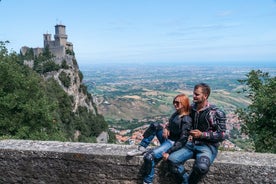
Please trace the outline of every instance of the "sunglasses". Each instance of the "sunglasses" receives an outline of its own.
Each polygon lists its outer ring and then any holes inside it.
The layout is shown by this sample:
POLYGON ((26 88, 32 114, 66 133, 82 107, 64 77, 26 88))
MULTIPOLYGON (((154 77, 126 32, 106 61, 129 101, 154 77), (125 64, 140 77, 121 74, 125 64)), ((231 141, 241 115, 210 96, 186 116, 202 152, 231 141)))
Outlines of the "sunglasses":
POLYGON ((179 105, 181 103, 178 101, 173 101, 173 104, 179 105))

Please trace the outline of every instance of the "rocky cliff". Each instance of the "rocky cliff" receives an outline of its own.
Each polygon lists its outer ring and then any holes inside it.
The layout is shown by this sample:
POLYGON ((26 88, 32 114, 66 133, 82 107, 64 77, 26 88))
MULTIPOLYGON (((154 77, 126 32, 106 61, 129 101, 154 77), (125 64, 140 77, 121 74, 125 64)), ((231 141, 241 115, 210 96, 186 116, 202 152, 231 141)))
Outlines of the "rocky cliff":
POLYGON ((66 54, 65 56, 57 58, 54 58, 55 63, 61 66, 62 65, 66 64, 66 67, 62 67, 57 71, 48 72, 43 74, 44 79, 47 80, 51 78, 54 78, 66 93, 73 98, 72 111, 73 113, 77 110, 79 106, 84 107, 86 107, 88 111, 92 111, 95 115, 97 111, 96 107, 93 102, 93 97, 87 92, 86 87, 82 82, 83 77, 78 65, 76 58, 72 55, 66 54), (65 78, 60 76, 64 75, 67 80, 69 84, 65 83, 62 79, 65 78))
POLYGON ((47 80, 51 78, 54 78, 68 95, 71 97, 73 102, 72 107, 72 112, 76 112, 79 106, 86 107, 88 111, 92 112, 95 114, 97 113, 97 109, 93 104, 92 96, 86 91, 86 86, 82 84, 82 79, 83 77, 78 65, 74 52, 72 43, 67 41, 66 26, 59 24, 55 26, 55 34, 53 41, 50 34, 43 34, 44 42, 43 48, 32 48, 25 46, 21 48, 20 52, 24 61, 24 64, 28 66, 44 76, 44 79, 47 80))

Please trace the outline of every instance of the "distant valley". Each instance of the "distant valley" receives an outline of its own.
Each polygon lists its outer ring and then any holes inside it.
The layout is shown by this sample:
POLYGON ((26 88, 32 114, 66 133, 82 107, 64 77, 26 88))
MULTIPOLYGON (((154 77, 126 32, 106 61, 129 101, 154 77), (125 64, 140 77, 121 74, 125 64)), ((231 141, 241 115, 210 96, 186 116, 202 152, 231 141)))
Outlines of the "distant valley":
POLYGON ((261 66, 257 65, 253 65, 249 66, 237 64, 206 64, 164 63, 159 64, 153 63, 148 64, 110 64, 106 65, 102 64, 80 66, 84 76, 84 82, 95 99, 99 113, 103 114, 108 121, 142 119, 158 116, 169 116, 173 111, 172 100, 175 95, 179 93, 185 93, 189 95, 192 102, 192 92, 194 84, 201 82, 206 82, 211 86, 212 92, 209 101, 221 107, 228 113, 232 113, 237 107, 245 107, 251 102, 241 92, 243 87, 237 80, 244 79, 246 74, 252 69, 265 71, 275 75, 276 71, 275 65, 265 65, 261 66))
MULTIPOLYGON (((251 144, 248 140, 248 136, 240 133, 241 125, 238 118, 234 113, 237 108, 243 108, 248 106, 250 102, 245 93, 241 93, 244 87, 237 81, 241 79, 245 79, 247 74, 252 70, 261 70, 275 76, 276 72, 275 64, 259 65, 244 65, 236 63, 232 64, 212 64, 206 63, 196 64, 186 64, 174 63, 164 64, 111 64, 107 65, 101 64, 84 66, 81 70, 84 76, 84 82, 88 88, 88 90, 92 95, 95 103, 97 104, 98 112, 104 115, 106 121, 108 122, 110 131, 115 134, 116 143, 125 144, 137 144, 141 141, 143 133, 151 122, 158 122, 163 123, 168 122, 168 119, 174 110, 172 103, 173 97, 180 93, 188 94, 192 103, 192 95, 193 87, 196 83, 205 82, 211 86, 212 90, 209 102, 215 104, 225 111, 227 115, 227 133, 230 135, 229 140, 224 141, 221 145, 222 149, 231 150, 242 150, 253 151, 251 144)), ((153 145, 158 145, 159 143, 156 139, 152 141, 153 145)))

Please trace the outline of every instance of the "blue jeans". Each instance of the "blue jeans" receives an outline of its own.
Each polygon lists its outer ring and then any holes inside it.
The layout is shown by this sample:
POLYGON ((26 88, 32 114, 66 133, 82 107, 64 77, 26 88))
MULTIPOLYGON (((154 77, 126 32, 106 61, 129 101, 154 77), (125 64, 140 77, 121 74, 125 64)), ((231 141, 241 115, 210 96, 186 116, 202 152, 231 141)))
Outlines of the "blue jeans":
MULTIPOLYGON (((142 146, 146 148, 151 142, 155 136, 156 136, 160 143, 161 145, 165 140, 162 135, 163 131, 163 129, 158 129, 160 130, 154 129, 153 129, 150 134, 149 136, 143 138, 141 142, 140 141, 140 146, 142 146)), ((149 128, 150 130, 150 127, 149 128)))
POLYGON ((148 183, 152 183, 154 178, 154 168, 157 163, 161 160, 162 160, 163 155, 162 154, 168 150, 173 146, 174 142, 163 138, 162 135, 163 130, 162 129, 157 131, 148 137, 145 138, 141 141, 140 145, 146 147, 148 146, 151 141, 156 135, 161 145, 152 150, 149 150, 144 156, 145 166, 147 171, 144 177, 144 182, 148 183))
POLYGON ((203 144, 195 144, 191 142, 186 142, 188 143, 184 147, 179 150, 176 151, 171 154, 170 155, 168 159, 171 163, 173 168, 172 168, 174 172, 181 176, 183 180, 183 184, 194 183, 196 183, 208 172, 209 168, 217 156, 218 150, 216 146, 203 144), (192 171, 192 172, 189 176, 185 171, 184 164, 187 160, 191 159, 194 158, 195 160, 194 165, 192 171))

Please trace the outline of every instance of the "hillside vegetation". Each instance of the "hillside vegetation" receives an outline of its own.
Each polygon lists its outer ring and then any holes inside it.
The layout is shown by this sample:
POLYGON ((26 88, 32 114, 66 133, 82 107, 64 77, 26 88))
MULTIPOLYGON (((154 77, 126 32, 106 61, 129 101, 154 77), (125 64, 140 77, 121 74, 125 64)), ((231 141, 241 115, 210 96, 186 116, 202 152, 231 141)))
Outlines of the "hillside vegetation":
MULTIPOLYGON (((55 60, 47 50, 37 57, 34 56, 31 51, 25 56, 14 52, 9 53, 6 47, 7 42, 0 41, 0 46, 0 136, 4 138, 47 140, 74 141, 91 142, 95 142, 98 135, 103 131, 107 131, 107 124, 102 116, 98 114, 95 107, 95 112, 82 105, 76 106, 76 99, 80 99, 71 94, 65 93, 75 82, 69 77, 73 75, 65 61, 60 65, 54 62, 55 60), (23 64, 25 59, 34 61, 34 65, 33 69, 23 64), (56 78, 50 76, 60 76, 56 78)), ((87 97, 87 102, 92 101, 92 97, 87 91, 84 85, 80 84, 77 90, 87 97)), ((82 79, 82 75, 79 71, 78 78, 82 79)), ((78 68, 75 62, 73 67, 78 68)))
POLYGON ((243 80, 239 80, 241 83, 246 85, 244 91, 248 98, 252 100, 252 104, 249 105, 248 108, 238 108, 236 112, 239 116, 244 126, 243 128, 243 132, 247 133, 254 142, 256 151, 259 152, 269 152, 276 153, 276 136, 275 138, 276 130, 276 107, 275 109, 276 101, 276 77, 270 77, 269 73, 258 70, 252 70, 247 74, 247 78, 243 80))

